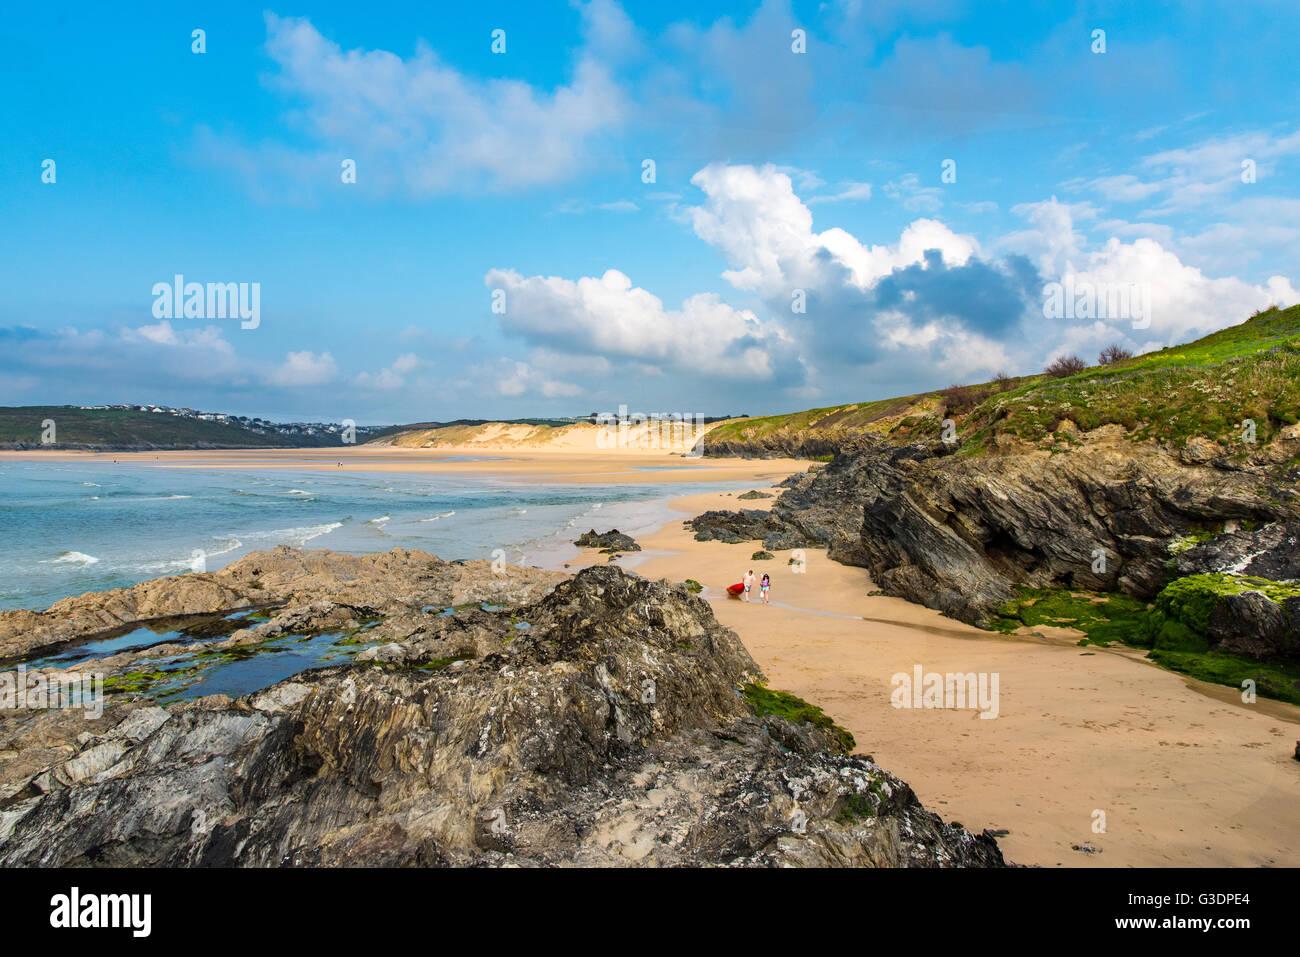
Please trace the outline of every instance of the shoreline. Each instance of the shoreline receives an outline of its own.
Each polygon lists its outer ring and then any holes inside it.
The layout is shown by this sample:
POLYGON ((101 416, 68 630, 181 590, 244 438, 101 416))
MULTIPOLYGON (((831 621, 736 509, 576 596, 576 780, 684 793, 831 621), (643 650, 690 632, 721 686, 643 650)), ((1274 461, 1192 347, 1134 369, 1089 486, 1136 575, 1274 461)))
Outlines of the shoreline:
POLYGON ((540 448, 462 448, 433 450, 356 446, 347 448, 266 450, 103 453, 66 450, 0 451, 0 463, 65 461, 183 469, 290 469, 312 471, 469 474, 504 477, 515 481, 589 483, 776 481, 808 467, 808 461, 792 459, 688 458, 681 454, 647 449, 624 449, 593 451, 540 448))
MULTIPOLYGON (((1128 646, 1078 648, 1073 639, 1008 636, 980 630, 903 599, 875 595, 868 571, 830 561, 822 549, 806 549, 806 573, 791 573, 786 550, 767 563, 749 559, 760 543, 697 542, 679 523, 709 508, 736 508, 735 495, 706 493, 673 500, 677 518, 638 540, 644 551, 627 555, 616 563, 648 578, 697 579, 719 622, 734 629, 771 683, 814 704, 855 735, 858 750, 910 783, 925 806, 973 830, 1007 830, 998 840, 1009 861, 1047 867, 1300 866, 1300 819, 1296 814, 1300 764, 1290 758, 1292 742, 1300 736, 1300 707, 1266 699, 1245 706, 1235 691, 1162 669, 1128 646), (894 708, 890 678, 918 666, 928 672, 995 673, 1000 677, 1000 715, 983 721, 974 710, 894 708), (772 606, 727 598, 723 589, 749 568, 772 575, 772 606), (1104 812, 1105 832, 1093 831, 1100 812, 1104 812)), ((606 556, 591 553, 568 570, 604 562, 606 556)))
MULTIPOLYGON (((719 622, 733 630, 776 688, 808 700, 856 736, 857 750, 908 782, 928 808, 975 831, 993 828, 1009 861, 1046 866, 1300 866, 1300 819, 1295 814, 1300 764, 1290 759, 1291 742, 1300 736, 1300 707, 1265 699, 1246 707, 1232 688, 1209 685, 1146 662, 1141 651, 1124 647, 1082 649, 1065 633, 1039 638, 982 631, 903 599, 876 594, 868 571, 830 561, 823 549, 806 549, 806 573, 792 573, 785 550, 766 563, 750 559, 761 543, 696 542, 680 522, 711 508, 770 507, 772 499, 740 503, 739 489, 641 500, 636 521, 619 523, 644 549, 624 554, 615 563, 648 579, 698 580, 719 622), (919 665, 927 672, 998 674, 1001 701, 997 720, 981 720, 973 710, 902 709, 891 706, 891 677, 919 665), (727 599, 724 589, 750 568, 773 575, 772 606, 727 599), (1098 811, 1105 813, 1106 832, 1093 831, 1098 811)), ((375 468, 369 453, 351 457, 345 471, 437 472, 454 470, 516 481, 567 482, 577 469, 592 482, 666 485, 680 456, 605 453, 598 457, 555 452, 520 454, 504 475, 500 457, 446 462, 449 453, 382 455, 389 467, 375 468)), ((129 464, 171 468, 336 470, 337 455, 304 457, 295 449, 265 465, 266 453, 159 453, 129 464)), ((776 494, 773 483, 810 467, 806 460, 710 460, 710 478, 693 469, 677 469, 675 481, 746 482, 776 494)), ((571 544, 537 567, 572 573, 609 557, 571 544)), ((33 455, 0 455, 2 459, 112 459, 111 455, 40 453, 33 455)))

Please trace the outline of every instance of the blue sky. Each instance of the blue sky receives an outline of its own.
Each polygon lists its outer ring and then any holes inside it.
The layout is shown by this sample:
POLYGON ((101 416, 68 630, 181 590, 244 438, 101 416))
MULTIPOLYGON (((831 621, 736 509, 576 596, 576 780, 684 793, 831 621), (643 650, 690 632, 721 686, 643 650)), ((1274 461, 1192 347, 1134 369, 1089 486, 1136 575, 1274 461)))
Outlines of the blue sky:
POLYGON ((10 8, 0 24, 6 108, 0 136, 0 404, 154 402, 285 418, 370 422, 583 413, 625 405, 645 412, 764 413, 861 400, 1034 370, 1066 351, 1089 358, 1111 341, 1149 350, 1235 323, 1270 303, 1292 304, 1300 287, 1300 91, 1293 59, 1298 16, 1291 4, 774 2, 701 5, 588 3, 364 4, 317 2, 298 6, 133 4, 127 11, 89 4, 10 8), (189 281, 258 283, 261 318, 255 329, 215 316, 159 318, 152 287, 180 273, 189 281), (1143 290, 1150 308, 1046 315, 1044 290, 1058 282, 1097 292, 1143 290), (356 183, 340 181, 345 159, 356 161, 356 183), (495 29, 505 30, 505 53, 491 52, 495 29), (206 53, 192 52, 193 30, 203 29, 206 53))

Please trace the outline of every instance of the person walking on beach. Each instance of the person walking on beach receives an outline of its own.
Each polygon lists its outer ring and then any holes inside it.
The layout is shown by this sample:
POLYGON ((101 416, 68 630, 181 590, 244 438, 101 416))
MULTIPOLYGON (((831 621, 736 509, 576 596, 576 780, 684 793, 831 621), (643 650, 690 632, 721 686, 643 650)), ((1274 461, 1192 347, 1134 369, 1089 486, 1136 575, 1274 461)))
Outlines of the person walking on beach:
POLYGON ((751 590, 754 580, 754 574, 751 568, 742 578, 744 588, 742 600, 746 602, 750 602, 750 596, 751 590))
POLYGON ((766 572, 762 577, 760 584, 760 591, 761 603, 765 605, 769 604, 769 599, 770 577, 766 572))

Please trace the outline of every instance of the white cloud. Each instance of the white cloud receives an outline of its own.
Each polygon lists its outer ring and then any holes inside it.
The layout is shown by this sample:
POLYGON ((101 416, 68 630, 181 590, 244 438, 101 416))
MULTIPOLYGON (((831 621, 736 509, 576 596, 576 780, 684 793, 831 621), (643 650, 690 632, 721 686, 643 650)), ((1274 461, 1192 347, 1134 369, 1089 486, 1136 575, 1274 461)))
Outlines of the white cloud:
POLYGON ((486 286, 506 291, 506 313, 500 318, 503 329, 542 347, 578 354, 666 365, 675 370, 766 379, 775 371, 770 351, 790 348, 780 329, 771 323, 760 323, 752 312, 732 308, 714 294, 697 294, 687 299, 679 309, 665 309, 662 301, 613 268, 598 277, 584 277, 577 280, 543 276, 524 277, 513 270, 491 270, 485 278, 486 286))
POLYGON ((564 201, 555 211, 562 214, 581 214, 594 211, 623 213, 639 211, 639 207, 634 202, 625 199, 600 203, 595 203, 585 200, 572 199, 564 201))
POLYGON ((840 184, 840 190, 833 194, 814 196, 807 200, 808 205, 830 203, 846 201, 860 201, 870 200, 872 193, 872 184, 868 182, 856 182, 851 181, 840 184))
POLYGON ((1144 182, 1129 173, 1092 179, 1086 185, 1109 200, 1120 202, 1134 202, 1147 199, 1161 189, 1161 184, 1144 182))
POLYGON ((406 377, 423 366, 425 362, 413 353, 407 353, 400 356, 388 367, 373 373, 363 371, 354 377, 353 382, 358 388, 377 391, 393 391, 406 386, 406 377))
POLYGON ((885 195, 899 203, 910 212, 936 212, 943 206, 942 189, 936 186, 922 186, 919 178, 916 174, 908 173, 895 180, 888 181, 883 188, 885 195))
MULTIPOLYGON (((1139 335, 1171 345, 1241 322, 1254 311, 1272 304, 1290 305, 1298 300, 1290 279, 1275 275, 1259 286, 1234 277, 1211 278, 1199 268, 1184 263, 1176 253, 1146 234, 1127 243, 1112 234, 1099 248, 1087 249, 1072 220, 1079 209, 1053 199, 1049 201, 1018 205, 1014 210, 1029 219, 1038 228, 1006 236, 1000 245, 1037 255, 1044 280, 1071 280, 1075 288, 1110 289, 1146 289, 1150 291, 1150 326, 1139 335)), ((1131 316, 1115 317, 1109 317, 1111 328, 1100 329, 1090 320, 1074 331, 1062 326, 1065 342, 1089 341, 1107 336, 1134 332, 1131 316)), ((1087 205, 1081 211, 1084 216, 1094 215, 1087 205)))
POLYGON ((318 354, 306 350, 287 353, 284 363, 269 372, 268 381, 272 385, 284 387, 300 387, 324 385, 333 380, 338 372, 335 361, 329 351, 318 354))
POLYGON ((574 397, 582 394, 583 390, 580 386, 551 378, 528 363, 503 357, 470 367, 468 371, 473 385, 478 388, 486 384, 500 396, 509 397, 535 396, 545 398, 574 397))
MULTIPOLYGON (((567 180, 583 165, 592 139, 620 125, 628 108, 618 87, 599 57, 580 53, 568 84, 546 91, 509 78, 474 78, 444 63, 430 46, 420 42, 414 54, 405 58, 387 50, 345 49, 323 36, 309 20, 267 14, 267 52, 280 69, 271 86, 304 105, 293 118, 319 145, 303 152, 272 144, 250 148, 209 135, 200 143, 214 161, 237 166, 250 180, 306 169, 317 175, 332 167, 333 175, 321 183, 338 182, 340 157, 355 159, 358 188, 426 195, 476 188, 508 189, 567 180)), ((607 3, 597 3, 587 12, 588 32, 609 41, 618 32, 617 18, 607 3)))
POLYGON ((865 246, 849 233, 837 227, 815 234, 811 210, 795 194, 790 177, 771 166, 760 167, 713 164, 697 172, 690 181, 706 193, 706 203, 689 211, 696 235, 718 248, 734 268, 723 273, 723 278, 739 289, 758 292, 768 297, 788 297, 795 288, 823 288, 837 281, 828 272, 828 260, 848 271, 850 284, 863 290, 895 269, 922 262, 927 249, 939 249, 948 265, 962 265, 979 251, 974 238, 957 234, 935 219, 919 219, 907 226, 895 246, 865 246))

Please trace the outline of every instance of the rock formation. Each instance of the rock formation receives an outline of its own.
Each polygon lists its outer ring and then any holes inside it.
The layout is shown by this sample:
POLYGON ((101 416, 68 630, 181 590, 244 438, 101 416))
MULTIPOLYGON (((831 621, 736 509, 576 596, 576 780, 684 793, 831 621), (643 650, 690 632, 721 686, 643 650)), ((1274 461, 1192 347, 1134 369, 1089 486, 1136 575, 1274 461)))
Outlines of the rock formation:
POLYGON ((630 536, 613 529, 603 533, 598 533, 592 528, 588 533, 584 533, 573 543, 580 547, 600 549, 604 553, 614 553, 641 550, 639 544, 630 536))
MULTIPOLYGON (((1170 544, 1180 538, 1242 522, 1258 526, 1297 520, 1300 510, 1295 461, 1300 440, 1293 430, 1251 458, 1236 457, 1216 446, 1214 456, 1197 447, 1174 452, 1152 443, 1133 443, 1119 428, 1107 426, 1082 436, 1067 452, 1017 447, 978 457, 955 454, 961 447, 940 442, 895 446, 882 439, 863 437, 825 468, 793 478, 769 511, 708 512, 692 521, 698 536, 730 541, 762 540, 768 550, 823 543, 834 560, 867 568, 883 592, 913 600, 966 621, 982 622, 1021 585, 1036 587, 1077 587, 1153 598, 1170 577, 1170 544)), ((1272 570, 1293 568, 1293 558, 1254 558, 1272 570)))
POLYGON ((0 861, 5 865, 463 865, 467 864, 996 866, 1004 863, 993 838, 947 824, 921 806, 907 785, 862 756, 840 754, 843 735, 757 710, 746 695, 762 677, 742 645, 687 588, 599 565, 570 578, 514 568, 495 576, 402 550, 365 559, 280 549, 248 556, 217 575, 163 579, 117 593, 81 596, 37 617, 48 635, 86 629, 99 601, 115 623, 132 614, 273 597, 286 603, 271 622, 299 626, 358 607, 383 616, 384 641, 348 663, 312 670, 235 700, 217 695, 160 708, 146 695, 114 694, 101 719, 88 720, 71 711, 9 712, 0 723, 0 861), (509 607, 448 612, 416 607, 489 592, 509 607))

